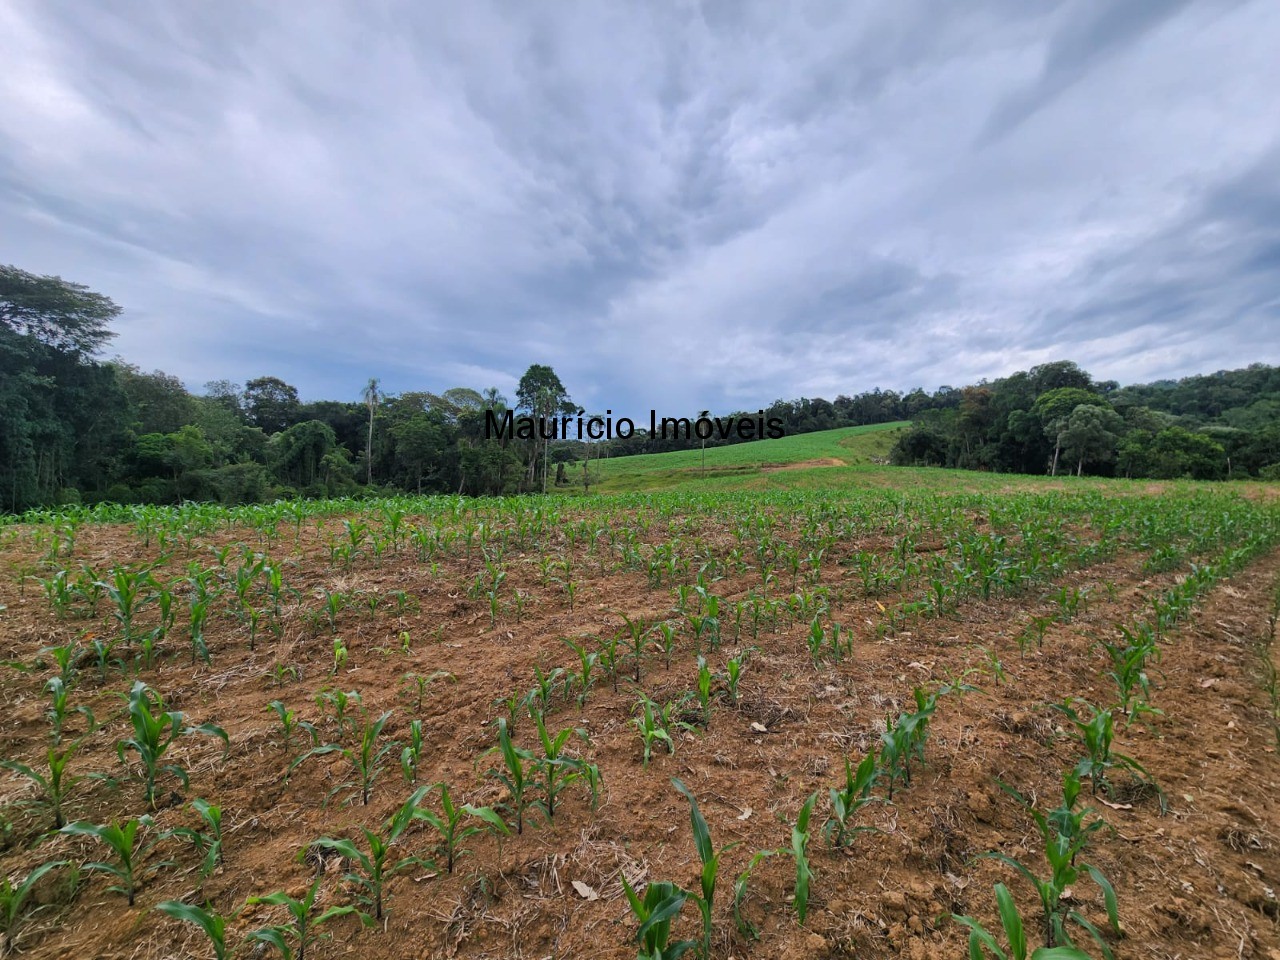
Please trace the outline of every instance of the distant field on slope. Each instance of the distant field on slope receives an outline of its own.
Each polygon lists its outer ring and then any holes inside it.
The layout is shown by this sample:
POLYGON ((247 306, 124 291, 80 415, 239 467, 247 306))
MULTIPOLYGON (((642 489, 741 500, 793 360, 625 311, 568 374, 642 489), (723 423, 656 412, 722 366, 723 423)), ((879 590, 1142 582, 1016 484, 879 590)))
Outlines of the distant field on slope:
MULTIPOLYGON (((703 451, 695 450, 614 458, 591 463, 592 492, 611 493, 663 489, 688 483, 705 483, 728 478, 758 477, 775 471, 826 468, 867 464, 872 457, 885 459, 908 421, 837 429, 719 447, 707 447, 703 472, 703 451)), ((581 464, 567 470, 575 490, 581 492, 581 464)))

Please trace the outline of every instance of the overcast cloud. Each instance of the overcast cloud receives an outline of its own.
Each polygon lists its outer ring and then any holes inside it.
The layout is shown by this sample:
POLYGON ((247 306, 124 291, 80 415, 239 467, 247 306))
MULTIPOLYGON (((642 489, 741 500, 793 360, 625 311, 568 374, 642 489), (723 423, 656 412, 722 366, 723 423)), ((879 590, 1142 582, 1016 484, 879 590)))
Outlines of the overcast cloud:
POLYGON ((233 3, 0 0, 0 262, 76 280, 110 296, 125 309, 111 352, 189 383, 281 375, 310 399, 355 399, 369 375, 392 391, 496 386, 509 394, 530 362, 551 363, 579 404, 622 412, 751 409, 775 399, 971 382, 1062 357, 1124 383, 1280 360, 1280 5, 1270 0, 907 3, 603 3, 233 3))

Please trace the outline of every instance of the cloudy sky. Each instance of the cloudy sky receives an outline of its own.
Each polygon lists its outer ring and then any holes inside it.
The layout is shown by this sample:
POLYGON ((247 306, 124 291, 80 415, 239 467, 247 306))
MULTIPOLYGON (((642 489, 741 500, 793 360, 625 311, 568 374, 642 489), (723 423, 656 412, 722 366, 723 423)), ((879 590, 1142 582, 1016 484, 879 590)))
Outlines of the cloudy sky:
POLYGON ((1074 358, 1099 376, 1132 382, 1280 359, 1280 2, 1062 0, 1058 2, 643 2, 469 3, 0 0, 0 261, 86 283, 125 308, 111 352, 189 383, 278 374, 309 398, 355 399, 369 375, 392 391, 497 386, 509 393, 529 363, 551 363, 579 403, 620 412, 752 409, 773 399, 974 382, 1055 358, 1074 358))

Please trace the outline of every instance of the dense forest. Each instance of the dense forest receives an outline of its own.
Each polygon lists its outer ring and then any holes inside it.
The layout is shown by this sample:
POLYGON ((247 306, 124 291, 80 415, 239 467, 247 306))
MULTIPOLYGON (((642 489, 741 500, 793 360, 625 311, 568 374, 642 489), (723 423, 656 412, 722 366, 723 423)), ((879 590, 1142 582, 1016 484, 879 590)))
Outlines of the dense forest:
MULTIPOLYGON (((403 491, 502 494, 549 489, 567 480, 591 475, 583 459, 691 448, 703 441, 636 433, 628 439, 594 444, 485 437, 485 411, 547 417, 583 414, 551 367, 534 364, 523 374, 513 401, 495 390, 465 387, 389 395, 372 378, 358 391, 359 400, 301 402, 297 389, 273 375, 240 384, 213 380, 195 395, 175 376, 100 357, 112 336, 110 324, 121 311, 109 298, 73 283, 0 265, 0 509, 13 511, 66 502, 214 500, 229 504, 287 497, 403 491)), ((782 422, 785 434, 902 420, 914 421, 894 451, 895 463, 1008 471, 1215 479, 1280 474, 1280 368, 1264 366, 1123 388, 1113 382, 1096 382, 1075 364, 1063 360, 976 386, 904 393, 876 390, 854 396, 775 401, 763 413, 782 422)))

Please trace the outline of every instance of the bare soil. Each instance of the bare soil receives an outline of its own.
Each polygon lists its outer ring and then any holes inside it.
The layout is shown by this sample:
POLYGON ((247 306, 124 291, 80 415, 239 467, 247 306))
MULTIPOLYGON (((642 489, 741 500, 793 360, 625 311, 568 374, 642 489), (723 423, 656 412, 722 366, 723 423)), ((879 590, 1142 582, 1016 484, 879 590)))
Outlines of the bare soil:
MULTIPOLYGON (((716 916, 715 957, 823 958, 964 957, 965 933, 943 915, 971 912, 995 929, 992 884, 1002 880, 1013 890, 1033 932, 1036 898, 1028 883, 982 853, 996 850, 1037 864, 1032 820, 998 783, 1055 805, 1063 772, 1079 755, 1050 705, 1071 694, 1109 703, 1104 658, 1092 645, 1142 614, 1149 597, 1178 574, 1147 575, 1132 555, 1073 574, 1063 583, 1093 588, 1087 611, 1020 655, 1015 641, 1030 617, 1050 610, 1038 595, 965 604, 954 617, 919 622, 893 637, 876 637, 876 600, 844 599, 831 616, 855 631, 854 656, 837 666, 813 664, 802 624, 726 643, 708 658, 716 670, 739 648, 753 645, 738 705, 719 700, 708 729, 678 735, 674 757, 658 752, 646 770, 632 717, 637 695, 632 682, 598 682, 584 708, 561 702, 549 722, 587 732, 572 748, 604 774, 599 808, 573 789, 554 819, 501 842, 489 835, 473 837, 454 871, 415 869, 390 882, 386 924, 364 930, 350 916, 333 921, 308 957, 632 958, 636 931, 619 883, 670 880, 695 890, 699 868, 685 802, 670 785, 679 776, 697 796, 716 844, 738 843, 725 857, 716 916), (931 727, 925 765, 891 804, 876 803, 859 820, 877 827, 837 853, 818 834, 846 757, 861 758, 919 685, 941 682, 988 664, 983 647, 998 654, 1010 679, 968 675, 981 691, 944 697, 931 727), (795 814, 813 791, 821 791, 811 847, 814 875, 810 918, 800 926, 788 901, 795 869, 783 855, 769 858, 754 872, 745 911, 761 932, 754 943, 736 934, 729 910, 733 880, 758 850, 786 848, 795 814)), ((170 840, 154 856, 178 861, 146 877, 133 909, 96 874, 69 901, 55 871, 36 890, 49 907, 28 926, 23 944, 30 958, 213 956, 193 929, 156 913, 157 901, 180 898, 233 914, 250 896, 285 890, 299 896, 321 869, 323 906, 353 902, 339 863, 300 856, 317 837, 351 837, 384 821, 409 794, 393 750, 367 806, 324 799, 346 777, 341 759, 317 757, 284 776, 302 743, 283 749, 269 702, 277 699, 320 724, 315 695, 328 686, 359 691, 370 714, 394 710, 386 733, 403 744, 415 716, 428 731, 419 783, 448 782, 459 802, 494 805, 504 794, 493 778, 496 702, 533 686, 534 668, 577 665, 563 637, 603 636, 622 629, 622 614, 656 620, 671 615, 670 587, 650 588, 643 574, 601 574, 579 550, 581 588, 570 611, 563 589, 539 574, 536 556, 508 555, 509 588, 530 597, 520 619, 509 609, 492 628, 487 603, 466 596, 479 564, 456 557, 433 570, 406 554, 330 570, 317 535, 306 527, 296 548, 290 532, 268 551, 292 555, 288 581, 302 593, 286 610, 282 637, 262 636, 251 653, 244 628, 223 615, 210 627, 211 667, 189 665, 179 629, 160 665, 140 675, 192 723, 215 721, 231 736, 227 759, 213 738, 180 739, 174 756, 192 771, 186 798, 202 796, 224 808, 227 863, 202 883, 195 853, 170 840), (334 678, 329 626, 307 620, 321 588, 410 593, 418 610, 346 608, 337 624, 351 658, 334 678), (444 670, 457 679, 432 685, 419 712, 401 677, 444 670), (276 666, 299 671, 277 684, 276 666)), ((1141 761, 1168 796, 1167 814, 1153 792, 1136 789, 1092 801, 1110 826, 1097 834, 1087 856, 1116 886, 1125 937, 1110 940, 1118 958, 1280 958, 1280 764, 1258 677, 1257 651, 1280 562, 1277 551, 1215 589, 1166 644, 1153 680, 1163 717, 1119 731, 1117 748, 1141 761)), ((0 656, 30 662, 42 647, 106 628, 105 621, 56 620, 35 583, 0 579, 0 656)), ((39 838, 47 825, 13 803, 31 795, 26 782, 5 776, 0 795, 11 821, 0 872, 15 878, 48 859, 99 860, 105 852, 80 837, 39 838)), ((9 671, 0 680, 0 754, 36 764, 47 736, 43 672, 9 671)), ((80 782, 69 805, 70 818, 103 823, 145 812, 140 785, 80 782)), ((155 558, 124 528, 84 528, 74 558, 97 566, 155 558)), ((669 670, 656 653, 644 663, 640 686, 659 702, 695 689, 694 656, 686 636, 669 670)), ((87 738, 73 772, 123 773, 115 748, 127 728, 118 716, 87 738)), ((88 665, 74 702, 90 704, 100 720, 118 713, 131 679, 114 672, 103 685, 88 665)), ((155 819, 161 829, 198 823, 167 777, 155 819)), ((248 906, 231 922, 231 939, 284 918, 279 908, 248 906)), ((1099 890, 1084 880, 1071 893, 1076 908, 1103 926, 1099 890)), ((178 550, 162 572, 179 576, 190 558, 210 563, 208 550, 178 550)), ((424 853, 434 834, 422 823, 405 835, 401 850, 424 853)), ((720 596, 739 598, 759 581, 742 575, 717 584, 720 596)), ((697 936, 697 910, 689 902, 676 926, 681 936, 697 936)), ((13 565, 33 563, 34 549, 21 540, 6 549, 13 565)), ((823 578, 832 588, 851 581, 849 569, 832 565, 823 578)), ((252 531, 228 531, 219 541, 258 543, 252 531)), ((518 739, 533 749, 528 721, 518 739)))

